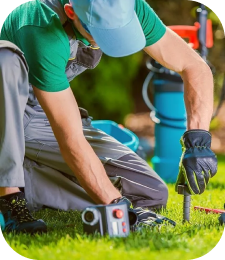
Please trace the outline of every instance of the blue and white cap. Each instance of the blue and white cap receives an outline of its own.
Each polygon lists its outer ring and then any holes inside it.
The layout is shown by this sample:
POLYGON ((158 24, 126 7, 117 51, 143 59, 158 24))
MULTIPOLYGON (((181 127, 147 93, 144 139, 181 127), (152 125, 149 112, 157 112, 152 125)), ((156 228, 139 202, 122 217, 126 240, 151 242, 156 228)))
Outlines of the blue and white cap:
POLYGON ((103 52, 108 55, 114 57, 120 57, 129 55, 137 52, 144 48, 146 44, 146 39, 139 21, 135 11, 135 0, 70 0, 72 4, 73 8, 75 12, 78 16, 81 21, 86 25, 90 33, 103 52))

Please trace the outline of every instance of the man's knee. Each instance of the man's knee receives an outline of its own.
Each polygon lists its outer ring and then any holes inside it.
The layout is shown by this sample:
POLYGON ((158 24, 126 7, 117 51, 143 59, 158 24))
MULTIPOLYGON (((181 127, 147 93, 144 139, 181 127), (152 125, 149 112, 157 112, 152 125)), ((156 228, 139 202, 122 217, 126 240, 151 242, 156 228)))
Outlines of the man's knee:
POLYGON ((5 68, 11 70, 13 70, 13 67, 16 66, 18 67, 19 63, 19 59, 20 59, 19 55, 12 50, 11 50, 7 48, 0 48, 0 68, 1 70, 5 68))
POLYGON ((168 188, 166 184, 164 182, 160 181, 158 188, 161 199, 160 198, 161 204, 164 208, 165 207, 167 203, 168 199, 168 188))
POLYGON ((3 68, 3 66, 7 66, 9 69, 13 67, 13 65, 16 65, 17 67, 22 66, 27 72, 28 70, 28 65, 26 61, 23 53, 19 48, 18 46, 17 46, 13 43, 9 41, 0 40, 0 64, 3 68))
POLYGON ((168 190, 167 186, 161 178, 153 178, 151 177, 153 176, 149 177, 148 182, 146 179, 146 183, 145 196, 146 200, 142 202, 146 205, 142 205, 145 207, 153 209, 158 209, 165 208, 167 204, 168 198, 168 190))
POLYGON ((18 87, 21 96, 22 93, 23 97, 24 95, 26 100, 29 92, 28 75, 28 67, 27 67, 25 59, 23 59, 22 55, 21 57, 19 52, 14 52, 14 50, 6 47, 2 47, 4 48, 0 48, 0 90, 5 88, 8 91, 12 91, 9 93, 13 93, 15 92, 15 88, 18 87))

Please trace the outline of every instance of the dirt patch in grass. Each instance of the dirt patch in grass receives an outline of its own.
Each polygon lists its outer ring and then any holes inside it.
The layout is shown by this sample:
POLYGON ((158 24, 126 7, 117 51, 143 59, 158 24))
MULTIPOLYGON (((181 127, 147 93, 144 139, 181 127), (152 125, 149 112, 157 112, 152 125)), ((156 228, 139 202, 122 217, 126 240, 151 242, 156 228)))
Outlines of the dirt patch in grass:
MULTIPOLYGON (((128 115, 125 120, 125 126, 135 133, 140 137, 144 137, 148 139, 151 145, 154 147, 154 124, 150 118, 150 113, 148 112, 142 112, 144 113, 130 114, 128 115)), ((212 135, 212 149, 215 153, 220 154, 225 154, 225 104, 223 104, 216 119, 212 122, 212 127, 211 131, 212 135)))
POLYGON ((221 108, 219 113, 217 117, 218 121, 218 128, 214 130, 212 130, 212 148, 216 153, 225 154, 225 104, 223 104, 222 108, 221 108))

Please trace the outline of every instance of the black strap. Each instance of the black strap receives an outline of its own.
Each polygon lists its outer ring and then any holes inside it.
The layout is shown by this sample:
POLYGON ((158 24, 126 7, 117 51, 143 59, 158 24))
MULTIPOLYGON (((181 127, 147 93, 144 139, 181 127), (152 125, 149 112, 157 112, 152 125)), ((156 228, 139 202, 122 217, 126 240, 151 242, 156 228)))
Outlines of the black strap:
POLYGON ((86 109, 79 107, 79 111, 80 111, 81 118, 88 118, 89 116, 88 111, 86 109))

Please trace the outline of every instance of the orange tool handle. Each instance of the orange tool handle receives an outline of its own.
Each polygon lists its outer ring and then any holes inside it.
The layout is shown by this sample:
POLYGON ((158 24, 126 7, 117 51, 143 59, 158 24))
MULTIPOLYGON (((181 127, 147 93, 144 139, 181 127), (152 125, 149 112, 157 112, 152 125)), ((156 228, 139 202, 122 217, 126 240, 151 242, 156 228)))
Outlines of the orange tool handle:
MULTIPOLYGON (((167 26, 185 40, 186 39, 187 39, 189 44, 190 44, 193 49, 198 49, 199 47, 198 31, 201 26, 199 22, 195 22, 194 26, 182 25, 177 25, 167 26)), ((206 42, 206 47, 208 48, 212 48, 213 46, 213 37, 212 22, 209 18, 207 21, 207 25, 206 42)))

